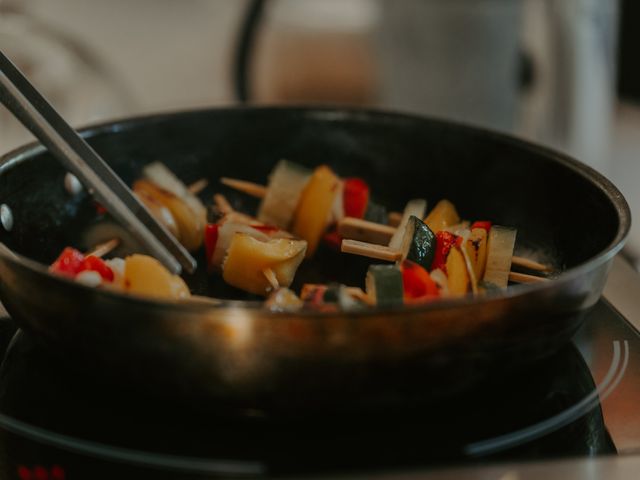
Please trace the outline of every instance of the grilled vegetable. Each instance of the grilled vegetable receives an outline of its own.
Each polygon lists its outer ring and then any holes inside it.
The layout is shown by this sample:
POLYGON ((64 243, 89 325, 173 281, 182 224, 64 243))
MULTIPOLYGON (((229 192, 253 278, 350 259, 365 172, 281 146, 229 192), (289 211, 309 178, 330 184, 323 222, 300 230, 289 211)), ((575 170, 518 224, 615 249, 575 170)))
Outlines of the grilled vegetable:
POLYGON ((428 270, 430 269, 434 259, 436 244, 436 237, 430 229, 416 216, 411 216, 408 221, 405 228, 400 250, 402 254, 402 260, 409 260, 414 262, 428 270))
POLYGON ((488 221, 475 221, 471 226, 471 230, 478 228, 484 229, 487 233, 488 234, 491 228, 492 224, 492 222, 488 221))
POLYGON ((363 218, 368 221, 381 224, 388 224, 388 215, 387 210, 384 206, 374 202, 370 198, 363 218))
POLYGON ((482 279, 485 271, 487 256, 487 231, 482 227, 477 228, 473 228, 469 237, 464 246, 467 254, 471 262, 476 279, 482 279))
POLYGON ((403 284, 404 298, 405 302, 413 300, 439 296, 439 290, 437 285, 426 270, 419 265, 406 259, 401 265, 403 284))
POLYGON ((181 243, 189 250, 194 250, 200 247, 203 237, 203 233, 206 222, 206 209, 200 200, 188 190, 188 189, 163 163, 155 162, 146 166, 143 170, 144 177, 166 195, 160 197, 160 202, 168 208, 173 216, 178 227, 181 243))
POLYGON ((220 226, 217 224, 207 224, 205 228, 204 235, 205 252, 205 256, 207 264, 207 269, 209 272, 213 271, 215 265, 213 262, 213 258, 216 246, 218 241, 219 235, 219 230, 220 226))
POLYGON ((198 248, 202 244, 204 228, 206 224, 206 211, 203 207, 194 209, 190 203, 168 191, 161 188, 151 181, 142 179, 135 182, 132 189, 141 197, 148 197, 167 208, 171 213, 177 225, 178 234, 177 238, 187 249, 192 251, 198 248))
POLYGON ((213 249, 213 253, 209 259, 208 264, 212 270, 221 269, 224 259, 227 254, 232 241, 236 233, 242 233, 247 234, 256 239, 265 242, 269 240, 269 235, 256 229, 249 225, 242 223, 230 222, 226 222, 218 227, 216 241, 213 249))
POLYGON ((397 250, 401 248, 403 244, 403 239, 405 235, 405 231, 411 217, 414 216, 420 219, 424 217, 427 205, 426 200, 420 199, 415 199, 408 202, 404 210, 400 224, 398 226, 396 231, 389 242, 389 247, 397 250))
POLYGON ((246 291, 260 295, 266 295, 274 289, 265 272, 269 270, 274 274, 280 287, 288 287, 292 282, 297 269, 303 259, 307 245, 306 241, 287 239, 277 239, 265 241, 261 241, 246 233, 236 233, 232 239, 223 266, 223 278, 229 284, 246 291))
POLYGON ((453 204, 448 200, 444 199, 439 201, 433 209, 425 219, 424 221, 431 230, 437 234, 441 230, 447 227, 460 223, 460 218, 453 204))
POLYGON ((152 196, 147 189, 138 188, 137 192, 134 184, 134 191, 139 199, 147 208, 154 217, 174 236, 179 239, 179 235, 180 235, 177 223, 170 210, 162 204, 160 200, 152 196))
POLYGON ((446 273, 446 262, 449 252, 456 242, 457 236, 443 229, 435 234, 436 236, 436 246, 434 255, 434 259, 432 263, 431 269, 439 269, 446 273))
POLYGON ((113 282, 114 278, 114 273, 104 260, 92 255, 86 256, 79 251, 67 246, 49 268, 51 272, 68 277, 75 278, 84 272, 95 272, 97 275, 97 282, 96 286, 104 282, 113 282))
POLYGON ((363 218, 367 209, 369 198, 369 187, 365 181, 359 178, 348 178, 344 180, 343 202, 344 208, 344 216, 358 218, 363 218))
POLYGON ((170 299, 179 299, 188 298, 190 294, 188 287, 180 277, 172 274, 162 266, 158 260, 145 255, 135 254, 125 258, 124 277, 124 289, 127 293, 157 298, 170 299))
POLYGON ((321 166, 316 169, 301 195, 294 218, 293 233, 308 242, 306 256, 310 257, 314 254, 325 230, 340 180, 327 166, 321 166))
POLYGON ((265 223, 272 224, 284 229, 288 229, 291 225, 302 193, 306 186, 311 176, 311 171, 299 165, 282 159, 275 167, 270 175, 266 194, 260 205, 257 216, 258 220, 265 223))
POLYGON ((265 302, 264 307, 272 311, 284 311, 297 310, 303 306, 302 300, 291 290, 287 288, 277 288, 268 298, 265 302))
POLYGON ((515 229, 502 226, 494 225, 489 232, 487 244, 487 253, 486 268, 483 279, 485 283, 489 283, 501 288, 507 288, 512 258, 515 245, 517 230, 515 229))
POLYGON ((48 269, 50 271, 64 276, 73 277, 81 272, 84 261, 84 255, 79 251, 70 247, 66 247, 48 269))
POLYGON ((375 305, 386 307, 399 305, 403 305, 403 278, 402 273, 399 267, 395 265, 371 265, 368 270, 365 282, 367 295, 369 296, 375 305))
POLYGON ((461 252, 457 246, 454 246, 450 251, 447 257, 446 265, 447 273, 449 294, 457 296, 466 294, 469 289, 469 285, 470 281, 465 260, 461 252))

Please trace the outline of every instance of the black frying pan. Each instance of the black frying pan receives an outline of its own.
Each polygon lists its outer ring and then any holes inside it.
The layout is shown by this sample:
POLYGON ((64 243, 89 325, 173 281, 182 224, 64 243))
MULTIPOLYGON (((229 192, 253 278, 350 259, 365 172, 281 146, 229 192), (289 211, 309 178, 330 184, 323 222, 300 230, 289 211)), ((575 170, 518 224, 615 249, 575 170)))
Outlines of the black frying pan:
MULTIPOLYGON (((200 272, 187 280, 195 292, 235 299, 216 306, 163 303, 88 288, 47 273, 46 267, 67 244, 82 248, 82 232, 98 221, 93 203, 85 193, 73 198, 63 188, 64 171, 41 147, 29 146, 5 156, 0 166, 0 202, 9 206, 14 214, 13 230, 0 232, 0 298, 14 319, 43 346, 62 353, 71 361, 94 366, 97 373, 141 386, 147 392, 178 397, 193 402, 200 400, 269 408, 377 407, 398 394, 404 399, 439 399, 458 393, 480 381, 548 356, 569 340, 582 321, 583 314, 599 299, 614 255, 621 249, 630 225, 629 208, 617 188, 593 170, 561 154, 501 134, 423 118, 358 110, 287 108, 246 108, 205 110, 127 120, 85 130, 89 142, 129 184, 138 177, 144 164, 160 159, 187 183, 205 177, 212 182, 204 197, 219 189, 232 196, 215 182, 219 176, 230 176, 263 183, 276 161, 283 158, 311 166, 327 163, 343 176, 365 176, 379 202, 399 211, 409 198, 426 197, 431 204, 444 197, 453 201, 465 219, 486 219, 518 228, 518 249, 539 251, 564 272, 551 282, 530 286, 515 286, 503 293, 436 302, 421 307, 334 314, 266 312, 251 298, 200 272)), ((363 281, 367 260, 321 250, 314 260, 300 270, 297 282, 335 280, 351 284, 363 281)), ((238 195, 232 200, 249 209, 255 206, 238 195)))

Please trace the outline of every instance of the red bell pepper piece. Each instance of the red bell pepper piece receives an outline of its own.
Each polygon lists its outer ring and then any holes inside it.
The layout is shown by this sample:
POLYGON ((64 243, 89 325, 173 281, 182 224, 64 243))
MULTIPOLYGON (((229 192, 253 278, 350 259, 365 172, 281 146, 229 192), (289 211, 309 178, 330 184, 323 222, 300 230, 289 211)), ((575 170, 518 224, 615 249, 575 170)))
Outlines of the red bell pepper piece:
POLYGON ((95 207, 98 215, 103 215, 107 213, 107 209, 99 203, 98 202, 94 202, 95 207))
POLYGON ((401 265, 404 293, 404 300, 410 300, 428 297, 435 297, 439 295, 439 291, 436 283, 430 276, 426 269, 419 265, 409 260, 404 260, 401 265))
POLYGON ((341 235, 335 230, 333 230, 324 234, 323 239, 324 243, 328 246, 334 250, 340 251, 341 247, 342 239, 341 235))
POLYGON ((476 228, 481 228, 485 230, 486 230, 488 234, 491 228, 492 224, 492 222, 490 221, 475 221, 471 226, 471 230, 475 229, 476 228))
POLYGON ((446 273, 446 263, 447 257, 452 247, 457 242, 457 236, 447 231, 440 231, 436 233, 436 246, 434 258, 431 269, 440 269, 446 273))
POLYGON ((108 266, 104 260, 92 255, 85 258, 79 273, 86 270, 93 271, 99 273, 102 279, 108 282, 113 282, 114 278, 114 274, 112 269, 108 266))
POLYGON ((369 187, 364 180, 357 178, 348 178, 344 180, 343 200, 345 216, 359 218, 363 218, 366 211, 369 199, 369 187))
POLYGON ((49 268, 50 271, 63 275, 71 277, 75 277, 82 269, 85 258, 81 252, 71 247, 66 247, 49 268))
POLYGON ((281 229, 280 228, 276 226, 272 225, 250 225, 253 229, 257 230, 266 234, 272 233, 277 231, 281 229))
POLYGON ((219 233, 219 224, 208 224, 205 226, 204 235, 205 253, 206 257, 207 267, 210 272, 213 267, 212 262, 213 256, 218 239, 219 233))

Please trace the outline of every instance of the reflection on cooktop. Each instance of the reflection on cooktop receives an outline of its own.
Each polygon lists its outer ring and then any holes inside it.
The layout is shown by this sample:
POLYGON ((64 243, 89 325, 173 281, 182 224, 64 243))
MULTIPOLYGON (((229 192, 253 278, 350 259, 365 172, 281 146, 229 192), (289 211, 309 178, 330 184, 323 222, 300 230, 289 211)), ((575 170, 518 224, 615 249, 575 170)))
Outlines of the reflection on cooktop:
MULTIPOLYGON (((0 371, 0 425, 3 451, 14 465, 42 464, 44 457, 52 465, 68 464, 77 470, 90 467, 92 478, 114 478, 113 461, 121 470, 125 465, 138 464, 175 472, 258 474, 326 473, 336 471, 368 471, 504 459, 513 460, 615 453, 615 448, 605 428, 593 378, 578 349, 571 343, 553 356, 514 375, 493 380, 459 398, 435 405, 403 404, 401 397, 390 402, 383 411, 346 415, 339 414, 284 418, 259 411, 231 411, 212 404, 207 412, 143 396, 103 383, 83 369, 71 370, 34 346, 26 334, 18 332, 11 342, 0 371), (96 462, 104 462, 108 467, 94 470, 96 462)), ((612 388, 620 375, 627 345, 619 341, 611 365, 609 379, 600 388, 612 388)), ((6 321, 0 332, 11 333, 6 321)))

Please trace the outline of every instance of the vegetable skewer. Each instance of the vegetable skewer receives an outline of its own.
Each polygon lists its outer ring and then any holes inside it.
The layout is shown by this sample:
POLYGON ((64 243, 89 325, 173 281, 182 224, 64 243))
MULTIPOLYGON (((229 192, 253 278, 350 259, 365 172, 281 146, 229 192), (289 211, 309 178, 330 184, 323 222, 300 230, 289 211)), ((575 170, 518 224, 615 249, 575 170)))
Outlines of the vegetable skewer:
MULTIPOLYGON (((402 213, 392 211, 389 215, 389 226, 354 217, 345 217, 337 222, 337 231, 343 238, 361 242, 357 243, 347 242, 344 252, 358 254, 363 248, 362 242, 383 245, 387 245, 397 230, 398 226, 402 220, 402 213)), ((227 177, 223 177, 219 180, 222 184, 256 198, 264 198, 268 187, 252 182, 227 177)), ((538 272, 548 272, 553 271, 551 267, 527 258, 513 255, 512 260, 512 265, 538 272)), ((397 260, 392 252, 381 249, 368 249, 364 248, 373 255, 365 255, 376 259, 392 261, 397 260)))
MULTIPOLYGON (((356 218, 346 217, 339 221, 337 231, 343 238, 351 240, 358 241, 358 245, 365 244, 370 244, 387 245, 396 231, 394 227, 387 225, 379 224, 356 218)), ((529 270, 543 272, 549 272, 553 270, 550 266, 522 257, 513 255, 512 260, 512 265, 518 266, 529 270)), ((353 248, 348 243, 347 248, 353 248)), ((356 253, 354 252, 345 252, 348 253, 356 253)))

